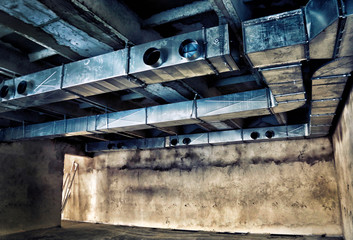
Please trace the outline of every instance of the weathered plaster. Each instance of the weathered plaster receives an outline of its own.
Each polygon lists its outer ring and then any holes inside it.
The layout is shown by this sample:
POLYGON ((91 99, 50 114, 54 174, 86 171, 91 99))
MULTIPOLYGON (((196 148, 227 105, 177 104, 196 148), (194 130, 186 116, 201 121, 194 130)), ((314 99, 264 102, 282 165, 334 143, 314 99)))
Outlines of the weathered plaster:
POLYGON ((338 199, 331 143, 325 138, 320 139, 264 142, 221 146, 209 146, 169 149, 102 153, 91 159, 68 156, 65 161, 65 170, 69 169, 73 160, 80 164, 79 171, 73 187, 73 193, 63 214, 64 219, 79 221, 109 223, 114 224, 179 229, 236 232, 291 234, 316 234, 341 235, 341 228, 338 199))

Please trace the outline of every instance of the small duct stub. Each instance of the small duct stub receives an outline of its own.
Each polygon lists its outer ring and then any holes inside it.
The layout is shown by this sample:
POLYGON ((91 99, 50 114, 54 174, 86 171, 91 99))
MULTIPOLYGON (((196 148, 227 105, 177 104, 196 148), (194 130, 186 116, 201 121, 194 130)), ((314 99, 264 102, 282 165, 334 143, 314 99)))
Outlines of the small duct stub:
POLYGON ((163 56, 160 50, 156 48, 150 48, 146 50, 143 56, 143 60, 145 64, 155 68, 159 67, 163 62, 163 56))
POLYGON ((201 46, 196 40, 190 39, 186 39, 180 44, 179 51, 180 56, 187 59, 188 60, 194 60, 201 56, 201 46))
POLYGON ((21 81, 17 86, 17 93, 21 95, 27 95, 29 92, 33 87, 33 83, 30 81, 21 81))
POLYGON ((12 87, 8 85, 3 85, 0 90, 0 98, 5 99, 9 99, 11 95, 15 94, 14 93, 14 91, 13 87, 12 87))

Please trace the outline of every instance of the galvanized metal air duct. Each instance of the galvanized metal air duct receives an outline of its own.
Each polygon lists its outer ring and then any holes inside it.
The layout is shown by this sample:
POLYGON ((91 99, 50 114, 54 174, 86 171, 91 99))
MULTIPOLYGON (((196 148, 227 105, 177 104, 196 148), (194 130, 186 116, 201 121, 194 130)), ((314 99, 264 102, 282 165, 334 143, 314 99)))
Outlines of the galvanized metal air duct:
POLYGON ((271 90, 278 105, 273 111, 275 113, 286 112, 300 107, 304 105, 306 100, 301 68, 300 61, 307 59, 306 47, 307 39, 304 21, 304 15, 302 9, 296 10, 274 15, 243 22, 244 48, 247 57, 253 66, 260 71, 265 81, 271 90))
POLYGON ((338 30, 339 24, 339 8, 337 0, 310 0, 304 9, 306 22, 306 26, 309 40, 309 51, 310 59, 329 59, 334 57, 336 38, 338 30))
POLYGON ((239 70, 236 61, 239 55, 231 45, 229 36, 228 25, 222 25, 172 37, 131 47, 130 58, 130 74, 143 81, 148 84, 157 83, 200 76, 231 71, 239 70))
POLYGON ((331 61, 323 66, 314 73, 312 79, 312 97, 311 108, 310 131, 312 136, 323 136, 328 134, 338 105, 350 74, 353 70, 353 57, 342 57, 331 61))
POLYGON ((262 128, 244 129, 212 132, 193 134, 153 138, 137 139, 90 143, 86 144, 86 152, 96 152, 143 149, 152 149, 176 147, 206 145, 210 145, 227 144, 243 142, 249 142, 257 140, 269 140, 292 139, 302 138, 308 135, 308 124, 302 124, 298 125, 280 126, 262 128))
MULTIPOLYGON (((153 42, 132 47, 130 62, 129 58, 129 49, 124 49, 64 65, 6 81, 6 86, 14 86, 17 90, 15 94, 6 93, 6 87, 3 88, 2 101, 18 109, 28 107, 35 106, 82 97, 120 90, 138 87, 145 83, 138 79, 129 77, 129 73, 149 83, 162 82, 229 71, 238 70, 235 60, 238 56, 230 46, 229 34, 227 25, 223 25, 153 42)), ((0 113, 8 110, 4 107, 0 104, 0 113)))
POLYGON ((353 34, 353 2, 350 0, 344 0, 343 3, 342 7, 344 15, 343 16, 344 21, 345 19, 344 29, 342 29, 340 37, 337 45, 338 45, 339 49, 337 55, 338 57, 353 56, 353 40, 352 42, 353 34))
MULTIPOLYGON (((75 98, 75 96, 71 94, 67 93, 61 89, 61 83, 62 67, 55 67, 50 69, 8 80, 4 82, 4 84, 0 90, 2 94, 1 95, 1 106, 7 105, 8 106, 10 105, 17 109, 33 106, 43 105, 44 104, 66 100, 75 98), (9 91, 6 91, 8 87, 9 91)), ((5 108, 0 109, 1 112, 8 111, 11 109, 5 108)))
POLYGON ((258 90, 196 100, 156 106, 138 109, 84 117, 63 120, 39 124, 36 124, 14 128, 2 129, 2 141, 9 141, 38 137, 50 137, 72 135, 83 135, 95 133, 132 131, 137 130, 159 127, 164 127, 198 123, 205 121, 218 121, 235 118, 240 118, 271 114, 270 109, 276 106, 267 88, 258 90))
POLYGON ((141 85, 131 80, 128 76, 128 49, 123 49, 117 51, 82 60, 64 65, 64 72, 63 76, 62 89, 85 97, 109 92, 121 90, 138 87, 141 85))

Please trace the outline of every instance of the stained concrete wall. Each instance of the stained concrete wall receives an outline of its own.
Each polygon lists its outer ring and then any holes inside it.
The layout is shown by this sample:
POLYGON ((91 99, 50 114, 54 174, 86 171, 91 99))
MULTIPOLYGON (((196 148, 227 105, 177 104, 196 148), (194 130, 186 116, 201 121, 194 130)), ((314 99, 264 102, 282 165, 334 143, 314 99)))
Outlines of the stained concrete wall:
POLYGON ((35 229, 51 227, 60 225, 61 217, 60 213, 62 177, 64 157, 64 152, 75 152, 76 150, 66 144, 50 141, 25 141, 25 142, 6 144, 0 144, 0 235, 35 229))
POLYGON ((102 153, 90 159, 73 156, 68 156, 65 160, 65 171, 69 170, 73 160, 79 163, 79 170, 72 189, 72 194, 62 217, 68 220, 178 229, 285 234, 319 234, 342 235, 337 188, 331 143, 327 138, 320 139, 264 142, 221 146, 207 146, 156 150, 128 151, 102 153))
POLYGON ((341 116, 337 127, 335 132, 333 136, 333 140, 336 171, 337 169, 339 191, 344 235, 347 240, 353 239, 353 137, 353 91, 352 91, 345 107, 341 116))

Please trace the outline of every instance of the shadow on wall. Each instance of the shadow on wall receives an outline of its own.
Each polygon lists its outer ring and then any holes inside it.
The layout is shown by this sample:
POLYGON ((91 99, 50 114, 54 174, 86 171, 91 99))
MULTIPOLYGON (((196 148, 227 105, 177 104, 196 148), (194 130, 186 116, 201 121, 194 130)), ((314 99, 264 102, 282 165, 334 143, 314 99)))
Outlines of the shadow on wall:
POLYGON ((92 158, 65 155, 65 169, 69 170, 75 160, 79 165, 78 173, 73 185, 72 193, 62 217, 66 220, 136 226, 208 231, 264 233, 306 235, 342 235, 336 183, 331 143, 326 137, 318 139, 268 142, 258 142, 258 143, 148 150, 101 153, 92 158))

